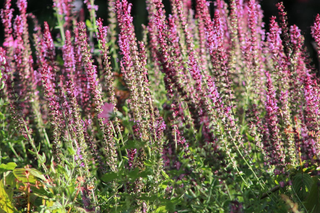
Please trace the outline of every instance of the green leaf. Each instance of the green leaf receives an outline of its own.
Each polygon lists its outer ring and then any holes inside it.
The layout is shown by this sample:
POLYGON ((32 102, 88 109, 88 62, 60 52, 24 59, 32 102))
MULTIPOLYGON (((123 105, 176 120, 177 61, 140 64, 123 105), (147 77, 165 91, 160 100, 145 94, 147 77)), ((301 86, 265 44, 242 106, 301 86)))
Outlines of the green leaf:
POLYGON ((162 206, 158 207, 155 211, 157 213, 167 213, 168 212, 166 206, 162 206))
POLYGON ((88 29, 92 29, 93 27, 92 28, 92 23, 90 22, 91 21, 87 19, 86 22, 86 27, 87 25, 88 29))
POLYGON ((32 175, 35 177, 45 181, 47 180, 43 174, 39 171, 35 169, 29 169, 29 171, 31 174, 32 175))
POLYGON ((40 172, 33 168, 18 168, 13 170, 13 173, 17 179, 23 183, 30 183, 35 184, 37 180, 37 178, 44 180, 46 180, 45 176, 40 172))
POLYGON ((167 175, 165 171, 161 170, 162 175, 166 178, 164 179, 170 179, 168 175, 167 175))
POLYGON ((136 149, 143 148, 146 144, 147 143, 139 140, 129 140, 125 143, 127 144, 121 148, 121 150, 128 149, 136 149))
MULTIPOLYGON (((49 210, 53 211, 54 210, 62 210, 63 208, 63 207, 60 202, 58 202, 58 201, 54 203, 49 209, 49 210)), ((61 211, 57 211, 59 212, 61 211)))
POLYGON ((1 180, 0 183, 0 212, 12 213, 17 211, 16 210, 12 204, 12 200, 11 200, 6 192, 6 191, 3 184, 3 180, 1 180))
POLYGON ((154 164, 152 161, 148 160, 147 159, 144 163, 144 165, 148 167, 152 167, 154 164))
POLYGON ((246 135, 249 141, 252 142, 256 139, 255 138, 251 136, 247 131, 246 134, 246 135))
POLYGON ((320 181, 318 177, 313 177, 313 184, 312 184, 308 198, 306 199, 305 206, 309 213, 315 213, 320 212, 320 181))
POLYGON ((139 177, 143 177, 144 178, 149 176, 147 175, 153 175, 153 172, 150 170, 146 170, 144 171, 143 171, 139 173, 139 177))
POLYGON ((175 197, 177 198, 174 198, 170 200, 168 200, 165 202, 163 203, 166 203, 166 206, 169 212, 174 212, 177 204, 179 204, 181 202, 179 197, 175 197))
POLYGON ((293 188, 297 194, 300 200, 301 199, 303 201, 306 199, 309 193, 311 186, 313 182, 311 177, 309 174, 303 173, 297 173, 293 178, 292 184, 293 188))
POLYGON ((46 189, 42 187, 39 188, 38 186, 38 188, 34 186, 31 186, 31 187, 33 194, 44 199, 48 200, 54 198, 55 195, 47 188, 46 189))
POLYGON ((101 178, 104 182, 110 182, 118 178, 118 176, 119 178, 118 173, 110 172, 108 173, 103 175, 101 178))
MULTIPOLYGON (((0 112, 0 120, 4 120, 5 118, 4 114, 0 112)), ((1 88, 0 87, 0 89, 1 89, 1 88)))
POLYGON ((166 184, 160 184, 160 188, 165 189, 169 186, 166 184))
POLYGON ((18 188, 19 183, 17 182, 15 177, 13 173, 10 171, 5 173, 3 182, 6 192, 11 200, 13 197, 14 190, 17 186, 18 188))
POLYGON ((6 164, 0 164, 0 174, 6 171, 10 171, 14 170, 17 165, 17 164, 13 162, 10 162, 6 164))
POLYGON ((42 157, 41 155, 39 155, 39 159, 40 163, 45 163, 46 161, 46 157, 45 153, 42 153, 42 157))
POLYGON ((125 112, 127 113, 129 111, 128 107, 124 105, 122 108, 124 111, 125 112))
POLYGON ((135 168, 135 169, 129 172, 128 177, 129 177, 133 180, 136 180, 139 176, 139 168, 135 168))
POLYGON ((67 149, 69 154, 71 155, 75 155, 76 154, 75 150, 71 147, 68 147, 67 149))

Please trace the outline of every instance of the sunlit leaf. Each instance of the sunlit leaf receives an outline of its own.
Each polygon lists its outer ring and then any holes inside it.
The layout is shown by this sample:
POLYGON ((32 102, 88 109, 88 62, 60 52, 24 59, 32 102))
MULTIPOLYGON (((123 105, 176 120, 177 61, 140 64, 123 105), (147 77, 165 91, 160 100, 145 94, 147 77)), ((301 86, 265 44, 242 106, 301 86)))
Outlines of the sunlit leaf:
POLYGON ((166 206, 162 206, 158 207, 155 211, 157 213, 164 213, 168 212, 166 206))
POLYGON ((2 173, 6 171, 10 171, 14 170, 17 165, 17 164, 13 162, 10 162, 6 164, 0 164, 0 173, 2 173))
POLYGON ((13 173, 17 179, 23 183, 30 183, 35 184, 37 180, 37 178, 44 180, 46 180, 46 179, 42 173, 37 170, 33 168, 18 168, 13 170, 13 173))
POLYGON ((10 212, 16 212, 16 211, 13 205, 12 204, 12 200, 10 200, 10 199, 4 188, 3 181, 2 179, 0 182, 0 212, 12 213, 10 212))

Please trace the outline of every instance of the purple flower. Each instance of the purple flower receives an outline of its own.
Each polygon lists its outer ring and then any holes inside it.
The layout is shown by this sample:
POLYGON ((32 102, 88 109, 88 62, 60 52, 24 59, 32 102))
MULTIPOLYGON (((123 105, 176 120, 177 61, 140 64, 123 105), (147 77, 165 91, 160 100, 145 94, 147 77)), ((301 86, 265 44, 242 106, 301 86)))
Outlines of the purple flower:
POLYGON ((132 167, 134 162, 135 157, 137 153, 137 149, 130 149, 132 150, 128 150, 128 159, 129 169, 130 169, 134 168, 132 167))
POLYGON ((319 43, 320 41, 320 14, 317 14, 316 21, 315 19, 314 26, 311 27, 311 33, 316 42, 319 43))
POLYGON ((80 147, 78 147, 77 150, 76 155, 74 155, 74 160, 76 161, 80 161, 81 163, 80 162, 80 167, 85 167, 85 165, 83 161, 83 156, 82 156, 80 147))
POLYGON ((108 122, 109 118, 110 117, 112 112, 113 112, 114 106, 114 105, 110 103, 106 103, 102 106, 102 110, 103 110, 98 116, 98 118, 106 118, 104 119, 103 119, 103 123, 106 124, 108 122))
POLYGON ((77 149, 77 152, 75 156, 74 155, 75 160, 79 160, 77 159, 81 160, 83 159, 83 158, 81 154, 81 150, 79 146, 77 149))
POLYGON ((4 42, 3 45, 4 47, 9 48, 10 48, 10 47, 15 49, 16 48, 20 48, 22 51, 24 48, 24 47, 22 43, 17 39, 16 40, 12 38, 14 37, 11 36, 9 37, 7 37, 4 42))
POLYGON ((25 0, 19 0, 17 3, 17 5, 19 9, 19 11, 22 13, 20 14, 25 14, 26 13, 27 5, 27 1, 25 0))
POLYGON ((6 63, 6 52, 1 46, 0 48, 0 66, 7 64, 6 63))

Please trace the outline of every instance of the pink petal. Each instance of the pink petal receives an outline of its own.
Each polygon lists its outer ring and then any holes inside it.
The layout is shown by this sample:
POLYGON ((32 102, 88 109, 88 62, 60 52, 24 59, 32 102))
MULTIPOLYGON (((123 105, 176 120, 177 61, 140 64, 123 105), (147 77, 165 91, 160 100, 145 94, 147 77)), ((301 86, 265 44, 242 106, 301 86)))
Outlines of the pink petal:
POLYGON ((114 107, 114 105, 110 103, 109 105, 109 103, 105 103, 102 107, 102 111, 103 110, 98 116, 98 118, 106 118, 102 120, 104 121, 102 122, 107 123, 110 116, 113 111, 114 107))
POLYGON ((4 47, 8 47, 13 46, 13 41, 14 43, 13 38, 11 35, 10 37, 6 38, 4 43, 3 44, 4 47))

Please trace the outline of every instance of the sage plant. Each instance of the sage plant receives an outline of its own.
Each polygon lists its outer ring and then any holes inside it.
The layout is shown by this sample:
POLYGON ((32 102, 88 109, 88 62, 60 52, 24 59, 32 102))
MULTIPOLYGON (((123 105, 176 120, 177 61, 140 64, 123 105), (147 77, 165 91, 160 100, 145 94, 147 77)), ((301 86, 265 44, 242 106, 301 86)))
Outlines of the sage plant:
MULTIPOLYGON (((170 0, 171 14, 166 13, 162 0, 147 0, 148 23, 143 28, 143 41, 137 41, 132 12, 133 5, 126 0, 113 0, 108 2, 108 20, 104 21, 95 15, 99 8, 93 0, 86 0, 79 4, 71 0, 54 0, 53 6, 57 20, 58 35, 52 33, 52 28, 46 21, 41 28, 34 15, 27 12, 27 0, 17 0, 18 14, 14 16, 10 0, 6 0, 1 13, 5 41, 0 48, 1 87, 1 110, 5 116, 1 125, 7 132, 2 134, 14 138, 21 136, 20 145, 11 143, 6 137, 2 145, 7 154, 0 163, 12 163, 10 159, 25 169, 28 179, 30 174, 40 179, 44 190, 26 190, 18 189, 28 197, 26 208, 14 205, 16 197, 11 196, 12 208, 18 211, 48 211, 55 207, 69 211, 128 212, 242 212, 246 211, 273 212, 279 207, 289 210, 317 211, 319 207, 312 198, 319 180, 320 140, 319 79, 304 47, 304 38, 297 25, 289 26, 283 2, 275 5, 279 13, 269 19, 269 31, 266 33, 262 9, 257 0, 230 0, 228 5, 224 0, 215 0, 212 15, 210 9, 210 2, 203 0, 170 0), (31 172, 29 164, 45 174, 31 172), (41 200, 30 201, 30 193, 41 200), (29 35, 30 26, 34 26, 33 35, 29 35), (85 9, 90 16, 85 17, 85 9)), ((320 17, 318 13, 311 31, 320 61, 320 17)), ((33 182, 18 178, 20 173, 13 169, 13 175, 28 188, 33 182)))

